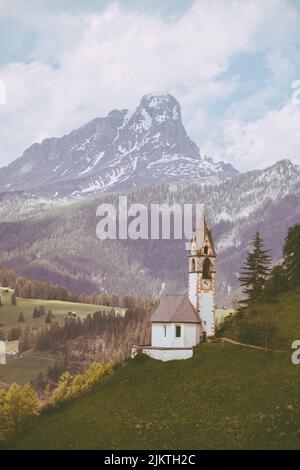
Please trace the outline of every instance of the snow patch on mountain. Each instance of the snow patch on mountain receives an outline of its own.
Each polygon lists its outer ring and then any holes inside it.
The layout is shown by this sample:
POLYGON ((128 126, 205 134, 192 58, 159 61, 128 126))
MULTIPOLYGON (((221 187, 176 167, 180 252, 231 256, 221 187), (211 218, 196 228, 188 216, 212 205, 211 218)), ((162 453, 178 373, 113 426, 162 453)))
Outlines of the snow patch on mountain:
POLYGON ((40 144, 35 144, 28 148, 21 157, 7 167, 0 169, 0 179, 6 182, 6 189, 10 191, 20 190, 29 191, 37 196, 54 197, 72 197, 76 194, 94 194, 107 191, 127 191, 137 187, 158 182, 178 182, 194 180, 216 182, 235 178, 239 172, 230 165, 222 162, 215 163, 212 159, 202 158, 198 147, 188 136, 182 123, 180 105, 174 97, 166 93, 151 93, 143 97, 138 107, 133 112, 113 109, 105 118, 97 118, 78 129, 60 138, 48 138, 40 144))

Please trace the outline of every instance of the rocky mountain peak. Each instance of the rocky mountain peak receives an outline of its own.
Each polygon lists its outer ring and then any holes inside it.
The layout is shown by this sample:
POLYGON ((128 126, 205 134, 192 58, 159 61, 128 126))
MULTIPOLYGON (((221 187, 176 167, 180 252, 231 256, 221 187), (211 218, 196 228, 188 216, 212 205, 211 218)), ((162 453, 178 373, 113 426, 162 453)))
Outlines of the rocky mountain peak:
POLYGON ((135 111, 131 113, 127 110, 113 110, 105 117, 95 119, 83 126, 60 138, 45 139, 41 144, 35 144, 26 150, 22 156, 6 168, 0 170, 0 177, 6 182, 5 191, 24 190, 40 196, 55 197, 78 197, 106 191, 127 190, 140 186, 157 182, 174 182, 194 179, 220 181, 236 176, 238 172, 230 164, 216 163, 210 159, 202 159, 197 145, 188 136, 182 122, 180 103, 171 95, 162 93, 152 93, 144 96, 135 111))
POLYGON ((158 123, 162 123, 168 121, 181 121, 181 110, 180 105, 176 99, 176 98, 169 94, 158 93, 156 94, 152 93, 144 96, 141 101, 139 108, 144 109, 151 117, 154 121, 158 123))

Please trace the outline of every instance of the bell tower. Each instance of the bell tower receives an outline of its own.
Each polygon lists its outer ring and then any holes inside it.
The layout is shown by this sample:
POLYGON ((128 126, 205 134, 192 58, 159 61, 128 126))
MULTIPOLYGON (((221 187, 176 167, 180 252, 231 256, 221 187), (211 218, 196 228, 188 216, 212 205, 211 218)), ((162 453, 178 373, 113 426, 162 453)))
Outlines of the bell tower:
POLYGON ((216 255, 212 235, 206 223, 203 207, 197 222, 197 228, 193 232, 190 250, 188 254, 189 264, 189 288, 188 293, 190 301, 198 314, 202 325, 202 332, 207 336, 214 336, 215 332, 215 285, 216 263, 216 255))

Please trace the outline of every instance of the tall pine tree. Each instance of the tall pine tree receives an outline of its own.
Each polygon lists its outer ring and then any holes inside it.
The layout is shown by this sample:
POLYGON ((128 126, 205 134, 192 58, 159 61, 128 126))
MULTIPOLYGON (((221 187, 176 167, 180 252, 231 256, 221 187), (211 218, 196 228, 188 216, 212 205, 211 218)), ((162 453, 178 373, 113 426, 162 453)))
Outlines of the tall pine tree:
POLYGON ((262 300, 266 281, 270 272, 271 257, 268 251, 264 249, 263 241, 258 231, 253 241, 253 250, 247 254, 247 257, 244 265, 241 269, 240 283, 242 287, 242 291, 245 297, 240 303, 240 307, 244 308, 252 304, 262 300))
POLYGON ((283 249, 284 261, 284 266, 290 287, 294 287, 300 284, 300 225, 298 224, 289 228, 288 232, 283 249))

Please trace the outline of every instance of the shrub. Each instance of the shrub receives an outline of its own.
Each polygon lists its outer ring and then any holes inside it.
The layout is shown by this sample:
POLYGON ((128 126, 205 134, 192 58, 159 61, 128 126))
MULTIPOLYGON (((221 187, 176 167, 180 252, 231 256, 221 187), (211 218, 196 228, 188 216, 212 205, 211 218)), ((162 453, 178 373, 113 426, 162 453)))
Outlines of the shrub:
POLYGON ((56 388, 46 401, 45 406, 47 407, 56 406, 68 400, 76 397, 92 388, 103 376, 112 374, 113 366, 111 363, 104 365, 97 363, 92 363, 85 374, 80 374, 74 377, 67 371, 62 374, 56 388))
POLYGON ((28 384, 21 387, 16 384, 12 384, 8 390, 6 390, 2 387, 0 387, 0 420, 1 424, 0 431, 0 439, 4 439, 10 434, 19 430, 20 428, 29 418, 37 415, 39 411, 37 396, 32 387, 28 384))

